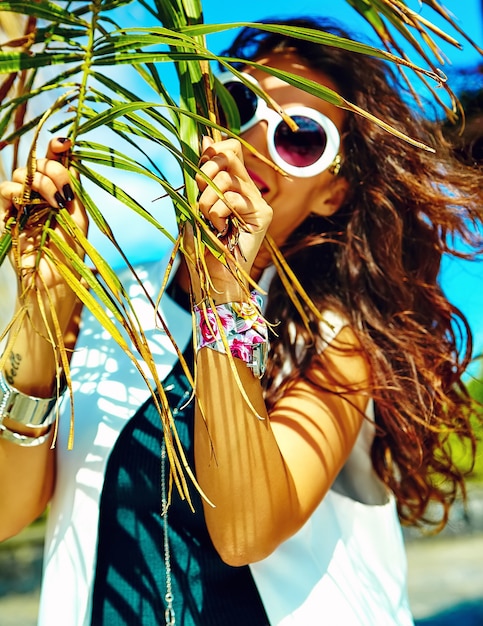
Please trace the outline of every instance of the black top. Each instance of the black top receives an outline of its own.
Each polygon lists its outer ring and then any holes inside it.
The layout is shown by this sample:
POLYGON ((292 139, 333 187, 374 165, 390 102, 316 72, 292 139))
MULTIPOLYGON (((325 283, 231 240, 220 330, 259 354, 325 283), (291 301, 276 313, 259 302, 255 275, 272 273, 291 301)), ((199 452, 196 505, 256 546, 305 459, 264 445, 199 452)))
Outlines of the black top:
MULTIPOLYGON (((162 626, 165 622, 165 598, 166 590, 163 520, 160 514, 161 502, 161 453, 162 429, 160 417, 150 398, 128 423, 121 433, 109 458, 100 505, 97 564, 93 593, 92 626, 162 626)), ((225 565, 214 548, 206 527, 201 499, 195 488, 191 486, 191 497, 195 512, 179 496, 174 485, 168 514, 172 577, 176 626, 265 626, 269 623, 248 565, 237 568, 225 565)), ((179 362, 163 384, 175 417, 177 429, 185 450, 190 467, 194 468, 193 437, 194 400, 186 406, 192 391, 179 362)), ((186 356, 192 363, 191 345, 186 356)), ((169 473, 166 460, 166 478, 169 473)))

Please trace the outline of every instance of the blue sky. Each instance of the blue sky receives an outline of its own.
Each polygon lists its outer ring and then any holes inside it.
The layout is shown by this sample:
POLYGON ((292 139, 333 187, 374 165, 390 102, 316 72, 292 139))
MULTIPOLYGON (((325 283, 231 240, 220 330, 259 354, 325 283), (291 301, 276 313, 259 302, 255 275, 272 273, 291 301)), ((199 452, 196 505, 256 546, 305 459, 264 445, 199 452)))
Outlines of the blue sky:
MULTIPOLYGON (((299 0, 295 3, 291 0, 246 0, 242 3, 236 2, 228 2, 221 5, 220 0, 202 0, 205 22, 211 23, 260 20, 269 17, 277 17, 281 18, 290 16, 319 15, 333 18, 339 21, 352 32, 363 33, 372 37, 372 31, 352 7, 344 0, 299 0)), ((482 21, 481 0, 439 0, 449 12, 456 16, 458 24, 476 41, 483 46, 483 26, 482 21)), ((461 66, 477 62, 480 57, 477 52, 461 40, 465 48, 460 52, 445 44, 441 46, 443 51, 450 56, 455 66, 461 66)), ((407 4, 415 11, 420 11, 423 16, 441 27, 444 23, 432 10, 425 6, 421 9, 419 0, 408 0, 407 4)), ((222 41, 229 42, 232 38, 232 33, 225 33, 216 40, 217 44, 222 41)), ((458 39, 454 31, 450 31, 458 39)))
MULTIPOLYGON (((254 21, 269 17, 285 17, 297 15, 321 15, 338 20, 351 32, 360 33, 376 42, 375 36, 362 18, 343 0, 299 0, 295 3, 291 0, 248 0, 222 3, 218 0, 203 0, 204 16, 205 22, 210 23, 245 21, 254 21)), ((468 317, 477 337, 477 351, 483 349, 483 265, 479 263, 471 263, 460 261, 444 262, 441 284, 452 300, 468 317)), ((483 45, 483 21, 481 0, 441 0, 445 7, 454 14, 459 25, 481 46, 483 45)), ((482 57, 452 29, 448 28, 448 32, 461 42, 463 49, 459 50, 446 44, 441 44, 442 51, 449 58, 444 68, 451 81, 459 69, 475 65, 482 62, 482 57)), ((144 238, 143 230, 133 237, 133 229, 126 232, 123 228, 118 236, 126 249, 133 251, 133 257, 143 254, 148 257, 156 254, 156 246, 139 244, 139 240, 144 238)), ((208 45, 215 53, 221 50, 233 39, 233 31, 208 38, 208 45)), ((421 9, 419 0, 409 0, 408 5, 439 26, 443 25, 442 20, 424 4, 421 9)), ((411 53, 409 57, 417 63, 420 60, 411 53)), ((158 203, 156 212, 163 210, 158 203)), ((118 219, 122 220, 122 209, 118 219)), ((146 189, 145 193, 152 193, 146 189)))

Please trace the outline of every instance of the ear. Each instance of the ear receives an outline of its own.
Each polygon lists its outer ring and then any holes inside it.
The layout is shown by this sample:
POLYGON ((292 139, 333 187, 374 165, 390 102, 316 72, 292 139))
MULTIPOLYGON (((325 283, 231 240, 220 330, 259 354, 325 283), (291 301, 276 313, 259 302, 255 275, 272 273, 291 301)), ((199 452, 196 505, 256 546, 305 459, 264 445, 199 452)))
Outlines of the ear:
POLYGON ((317 207, 311 212, 314 214, 327 217, 333 215, 340 207, 345 200, 348 188, 348 183, 346 179, 342 177, 335 176, 329 184, 324 185, 317 199, 317 207))

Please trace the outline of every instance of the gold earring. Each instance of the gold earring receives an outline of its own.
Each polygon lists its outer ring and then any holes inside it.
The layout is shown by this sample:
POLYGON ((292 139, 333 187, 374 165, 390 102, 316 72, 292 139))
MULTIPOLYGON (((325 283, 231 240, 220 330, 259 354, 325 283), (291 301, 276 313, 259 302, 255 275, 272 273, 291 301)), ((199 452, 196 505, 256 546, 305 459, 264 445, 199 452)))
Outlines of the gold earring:
POLYGON ((333 161, 328 168, 328 171, 335 176, 340 172, 341 167, 342 163, 342 159, 340 154, 337 154, 333 161))

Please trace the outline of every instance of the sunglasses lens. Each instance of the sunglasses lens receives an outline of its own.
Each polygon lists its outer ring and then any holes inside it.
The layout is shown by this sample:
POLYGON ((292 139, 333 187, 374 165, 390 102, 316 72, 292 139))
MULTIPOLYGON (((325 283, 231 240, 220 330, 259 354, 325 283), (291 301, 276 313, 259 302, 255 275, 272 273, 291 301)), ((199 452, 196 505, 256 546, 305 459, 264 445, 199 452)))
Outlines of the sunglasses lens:
POLYGON ((321 125, 314 120, 307 117, 294 115, 293 119, 298 126, 298 130, 294 132, 289 128, 285 122, 281 122, 277 127, 275 131, 274 140, 275 147, 281 158, 287 163, 296 167, 306 167, 312 165, 321 157, 325 150, 327 145, 327 136, 325 131, 321 125))
POLYGON ((225 84, 225 86, 233 98, 237 106, 239 113, 241 126, 243 126, 251 120, 255 113, 257 106, 257 96, 242 83, 233 81, 225 84))

